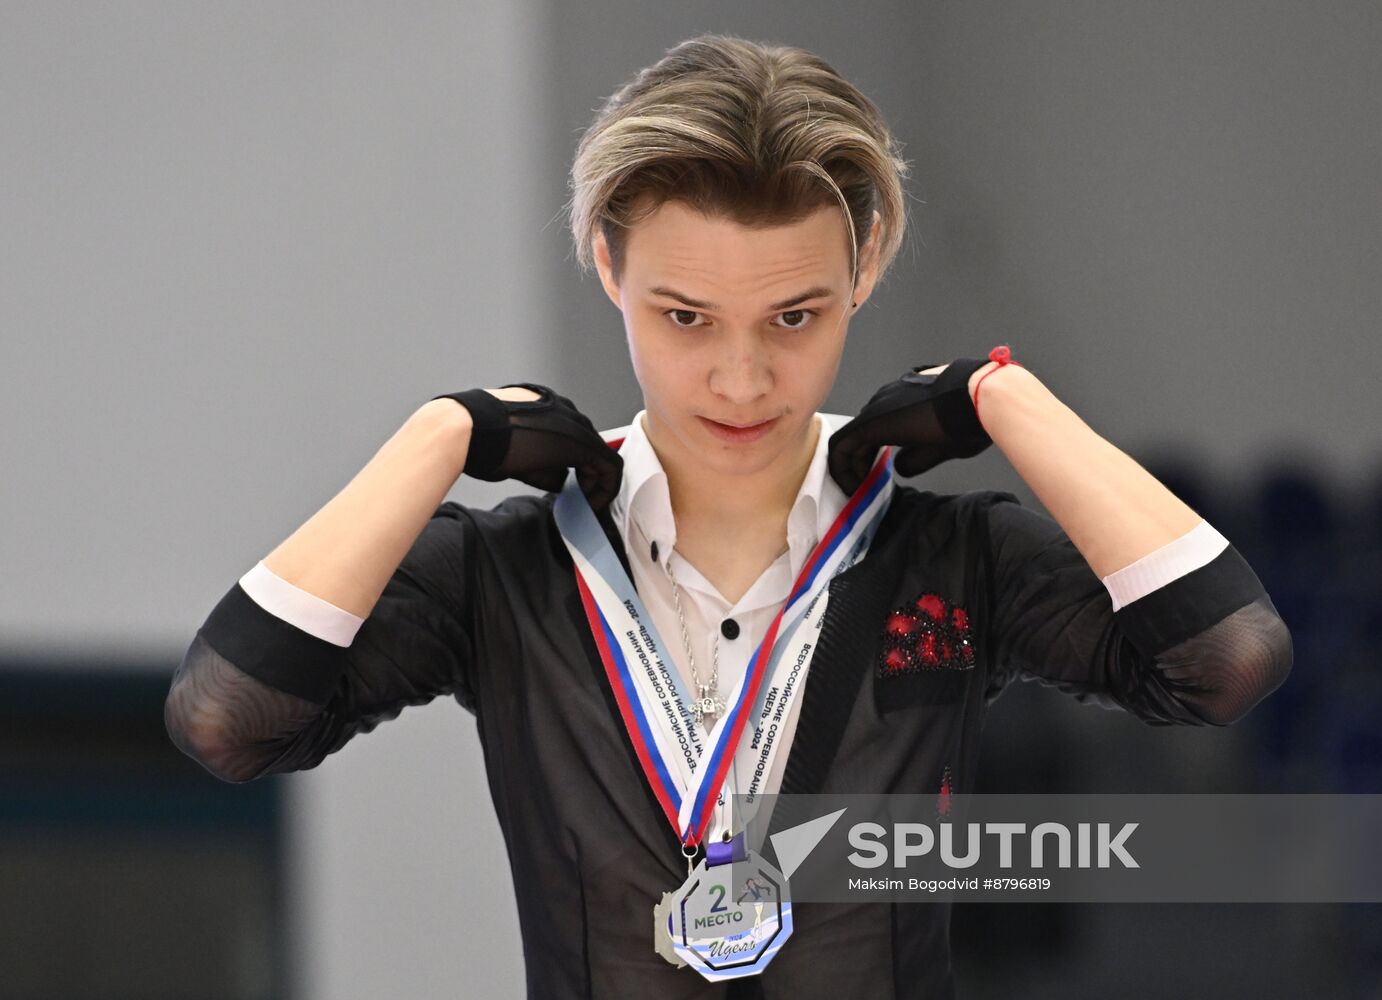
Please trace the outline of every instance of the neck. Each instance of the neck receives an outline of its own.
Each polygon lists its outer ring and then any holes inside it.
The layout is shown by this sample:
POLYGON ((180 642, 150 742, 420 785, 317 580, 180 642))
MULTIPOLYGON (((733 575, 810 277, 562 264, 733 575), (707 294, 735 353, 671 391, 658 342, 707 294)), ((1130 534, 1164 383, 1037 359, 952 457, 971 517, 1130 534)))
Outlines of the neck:
MULTIPOLYGON (((668 479, 670 497, 679 539, 714 537, 726 543, 751 538, 785 547, 787 520, 815 451, 821 427, 820 418, 814 418, 796 448, 786 450, 769 466, 752 476, 732 476, 718 475, 690 462, 674 448, 663 448, 649 436, 668 479)), ((644 431, 650 431, 645 417, 644 431)))

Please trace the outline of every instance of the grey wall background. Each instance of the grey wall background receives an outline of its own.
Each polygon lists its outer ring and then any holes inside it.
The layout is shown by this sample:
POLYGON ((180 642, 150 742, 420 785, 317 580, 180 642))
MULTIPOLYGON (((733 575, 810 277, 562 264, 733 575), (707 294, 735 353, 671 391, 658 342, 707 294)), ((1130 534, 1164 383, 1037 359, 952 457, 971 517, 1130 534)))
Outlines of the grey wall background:
MULTIPOLYGON (((609 91, 682 38, 708 29, 813 48, 869 93, 889 117, 913 163, 912 234, 888 281, 859 316, 831 409, 851 410, 908 364, 977 354, 1002 341, 1102 434, 1136 456, 1175 445, 1241 476, 1282 455, 1298 454, 1327 473, 1345 498, 1378 469, 1381 413, 1371 352, 1382 302, 1382 13, 1376 3, 941 3, 652 5, 608 0, 579 4, 513 3, 0 4, 0 470, 0 653, 122 662, 135 655, 175 662, 205 614, 231 583, 342 486, 423 398, 467 385, 531 379, 559 386, 604 427, 624 422, 640 404, 616 313, 592 276, 580 278, 558 217, 578 133, 609 91)), ((522 979, 510 887, 470 719, 449 701, 413 710, 290 782, 295 798, 294 912, 303 996, 445 995, 459 982, 474 995, 518 995, 522 979)), ((940 491, 994 487, 1031 497, 996 450, 936 472, 921 484, 940 491)), ((505 491, 462 482, 452 497, 486 505, 505 491)))
MULTIPOLYGON (((542 146, 543 68, 532 43, 544 30, 535 4, 135 3, 112 5, 49 3, 0 5, 0 327, 5 341, 0 414, 0 655, 68 657, 113 668, 138 656, 175 666, 198 625, 232 583, 346 483, 419 403, 441 392, 525 376, 559 383, 560 367, 546 352, 543 332, 557 306, 524 273, 544 253, 536 159, 542 146)), ((288 873, 296 995, 308 999, 520 994, 521 954, 507 861, 485 783, 473 719, 443 698, 346 747, 320 768, 286 778, 293 813, 288 873)), ((451 496, 487 506, 505 491, 467 481, 451 496)))

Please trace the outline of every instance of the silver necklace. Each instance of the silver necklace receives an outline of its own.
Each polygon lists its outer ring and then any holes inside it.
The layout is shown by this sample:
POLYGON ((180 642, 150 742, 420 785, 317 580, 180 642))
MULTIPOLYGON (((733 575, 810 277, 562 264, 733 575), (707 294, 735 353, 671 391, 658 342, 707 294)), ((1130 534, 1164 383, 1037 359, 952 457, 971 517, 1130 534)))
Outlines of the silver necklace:
POLYGON ((696 671, 694 657, 680 599, 680 589, 668 568, 663 567, 671 584, 673 596, 680 623, 683 642, 692 676, 698 690, 693 710, 697 723, 703 726, 705 715, 717 715, 724 711, 725 704, 718 696, 718 634, 713 641, 713 668, 709 684, 702 683, 696 671))

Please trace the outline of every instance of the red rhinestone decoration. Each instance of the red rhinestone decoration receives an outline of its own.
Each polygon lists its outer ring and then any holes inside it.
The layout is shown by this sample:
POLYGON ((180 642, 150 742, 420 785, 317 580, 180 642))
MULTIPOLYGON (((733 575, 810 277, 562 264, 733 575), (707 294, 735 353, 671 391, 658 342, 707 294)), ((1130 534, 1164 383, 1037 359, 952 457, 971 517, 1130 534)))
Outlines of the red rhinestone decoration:
POLYGON ((967 611, 933 592, 925 592, 907 605, 891 610, 885 619, 878 661, 879 672, 883 676, 922 670, 965 669, 972 667, 975 661, 973 640, 967 611))
POLYGON ((939 595, 932 593, 927 593, 920 596, 915 602, 915 607, 934 621, 941 621, 944 617, 945 601, 939 595))

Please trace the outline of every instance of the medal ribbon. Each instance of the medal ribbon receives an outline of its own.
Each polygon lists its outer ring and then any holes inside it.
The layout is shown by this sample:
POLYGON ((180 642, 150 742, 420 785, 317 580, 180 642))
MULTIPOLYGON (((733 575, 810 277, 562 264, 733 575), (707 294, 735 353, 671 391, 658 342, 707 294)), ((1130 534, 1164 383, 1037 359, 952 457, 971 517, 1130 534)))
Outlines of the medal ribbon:
MULTIPOLYGON (((663 646, 652 621, 571 471, 554 505, 555 521, 573 560, 578 591, 603 664, 639 762, 659 804, 684 845, 696 846, 704 835, 748 719, 759 706, 765 678, 783 679, 794 669, 802 672, 815 648, 809 642, 799 663, 782 655, 811 625, 819 629, 818 598, 823 604, 831 580, 865 553, 890 503, 893 486, 892 450, 884 447, 872 469, 809 556, 786 601, 775 616, 710 735, 707 753, 691 711, 691 699, 678 672, 661 655, 663 646)), ((781 740, 762 752, 769 761, 783 750, 781 740)), ((606 438, 611 447, 618 447, 623 440, 606 438)))

